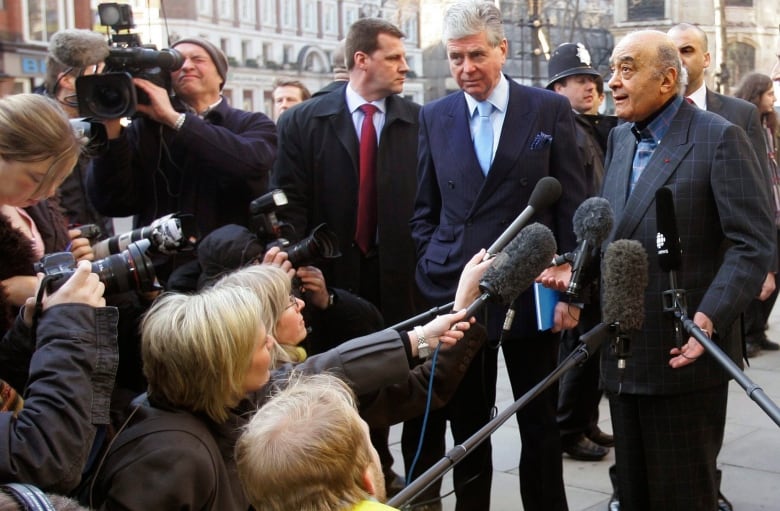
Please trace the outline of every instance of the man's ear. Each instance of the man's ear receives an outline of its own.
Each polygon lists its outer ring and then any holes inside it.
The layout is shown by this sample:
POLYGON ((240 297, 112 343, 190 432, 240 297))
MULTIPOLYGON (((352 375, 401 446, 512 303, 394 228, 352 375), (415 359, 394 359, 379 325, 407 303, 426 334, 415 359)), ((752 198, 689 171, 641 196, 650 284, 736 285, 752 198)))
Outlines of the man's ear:
POLYGON ((371 466, 369 465, 364 468, 362 475, 363 483, 363 487, 366 492, 373 496, 376 496, 376 490, 372 476, 371 471, 371 466))

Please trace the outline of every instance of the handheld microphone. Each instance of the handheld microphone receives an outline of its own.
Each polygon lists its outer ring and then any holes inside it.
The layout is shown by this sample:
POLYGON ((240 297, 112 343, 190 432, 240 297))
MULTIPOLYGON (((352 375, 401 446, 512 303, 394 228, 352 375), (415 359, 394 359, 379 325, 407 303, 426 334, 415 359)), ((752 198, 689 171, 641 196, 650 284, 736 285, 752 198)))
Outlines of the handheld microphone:
POLYGON ((641 329, 644 317, 644 293, 648 283, 648 262, 646 250, 638 241, 622 239, 610 243, 605 252, 602 276, 603 301, 602 314, 603 322, 610 326, 614 335, 612 347, 613 352, 618 359, 618 369, 622 372, 626 365, 626 358, 630 357, 630 341, 627 332, 641 329))
POLYGON ((511 224, 487 250, 484 260, 486 260, 500 252, 509 242, 515 238, 523 227, 530 219, 534 213, 555 203, 560 197, 562 190, 560 182, 555 178, 547 175, 538 181, 529 199, 528 204, 525 209, 521 212, 511 224))
POLYGON ((570 280, 566 293, 571 296, 575 297, 579 295, 587 268, 593 259, 593 251, 598 250, 611 231, 613 224, 613 212, 608 200, 600 197, 593 197, 584 201, 577 209, 573 217, 573 229, 578 241, 578 245, 573 260, 570 280))
MULTIPOLYGON (((676 272, 682 265, 682 249, 678 231, 675 208, 672 191, 666 187, 662 187, 657 190, 655 195, 656 205, 656 221, 657 225, 656 246, 659 265, 662 270, 669 273, 670 289, 663 292, 663 298, 664 311, 672 313, 679 310, 683 315, 687 315, 687 303, 685 290, 678 289, 676 272)), ((683 343, 683 337, 682 327, 677 321, 673 321, 676 344, 679 349, 683 343)))
POLYGON ((471 317, 489 298, 497 299, 502 303, 507 304, 511 302, 523 291, 532 285, 535 279, 547 266, 556 249, 555 239, 550 229, 540 223, 534 223, 522 229, 519 233, 495 258, 492 264, 485 272, 479 286, 483 294, 468 307, 466 317, 471 317))

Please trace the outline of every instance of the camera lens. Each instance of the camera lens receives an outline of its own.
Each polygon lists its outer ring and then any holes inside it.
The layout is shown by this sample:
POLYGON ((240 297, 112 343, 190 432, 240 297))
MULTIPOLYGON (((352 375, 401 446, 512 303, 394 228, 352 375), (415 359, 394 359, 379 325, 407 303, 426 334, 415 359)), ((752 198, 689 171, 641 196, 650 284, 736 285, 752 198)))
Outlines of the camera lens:
POLYGON ((92 264, 92 271, 98 275, 100 280, 104 283, 106 295, 124 292, 132 290, 149 291, 154 289, 155 272, 151 261, 144 253, 151 243, 147 240, 142 240, 138 242, 130 244, 126 250, 120 253, 109 256, 92 264))
POLYGON ((303 266, 313 264, 320 260, 324 260, 336 258, 341 256, 338 245, 338 239, 335 233, 329 230, 325 224, 321 224, 312 231, 311 235, 295 244, 285 249, 288 255, 288 259, 294 267, 303 266))

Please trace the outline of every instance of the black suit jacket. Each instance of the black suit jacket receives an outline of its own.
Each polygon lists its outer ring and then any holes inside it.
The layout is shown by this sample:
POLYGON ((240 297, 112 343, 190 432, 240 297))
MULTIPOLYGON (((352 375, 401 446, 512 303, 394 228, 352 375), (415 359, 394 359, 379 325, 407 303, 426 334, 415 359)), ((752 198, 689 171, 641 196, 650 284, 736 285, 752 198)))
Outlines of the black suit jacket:
MULTIPOLYGON (((630 332, 632 351, 623 377, 622 392, 632 394, 669 394, 689 392, 726 382, 728 375, 711 356, 704 355, 694 364, 678 369, 668 367, 669 351, 675 344, 671 317, 662 311, 662 292, 670 287, 668 274, 659 268, 656 247, 656 190, 664 185, 672 190, 683 254, 681 269, 677 272, 678 287, 687 290, 688 316, 700 310, 713 321, 717 334, 714 339, 736 363, 741 359, 741 341, 735 322, 739 314, 759 291, 773 252, 774 228, 763 174, 744 131, 718 116, 682 102, 668 130, 639 178, 632 194, 626 198, 636 140, 631 130, 633 123, 624 123, 613 130, 609 140, 603 194, 615 211, 615 226, 609 240, 625 238, 639 240, 649 255, 649 284, 644 296, 645 313, 641 332, 630 332)), ((602 350, 602 377, 608 391, 618 392, 620 379, 615 356, 608 350, 602 350)))
MULTIPOLYGON (((338 235, 342 257, 320 265, 328 284, 355 292, 359 290, 361 254, 354 241, 359 183, 359 140, 345 98, 346 82, 342 82, 338 89, 309 100, 288 111, 278 120, 278 155, 271 175, 272 185, 285 191, 289 204, 278 211, 279 218, 292 224, 298 236, 304 236, 323 221, 338 235)), ((415 257, 409 225, 417 182, 415 173, 417 148, 419 105, 396 95, 387 98, 385 124, 380 137, 377 158, 378 227, 379 239, 378 254, 381 273, 381 309, 387 323, 392 324, 408 318, 416 312, 417 293, 413 280, 415 257)))

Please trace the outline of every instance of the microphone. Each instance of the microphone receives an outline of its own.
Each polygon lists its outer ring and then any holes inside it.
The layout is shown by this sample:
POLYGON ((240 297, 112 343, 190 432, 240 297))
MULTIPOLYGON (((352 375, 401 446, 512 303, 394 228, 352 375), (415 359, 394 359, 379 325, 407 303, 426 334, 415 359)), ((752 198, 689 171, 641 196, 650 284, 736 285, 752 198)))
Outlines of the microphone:
POLYGON ((526 207, 516 218, 510 225, 487 250, 484 261, 500 252, 510 241, 514 239, 525 225, 536 212, 553 204, 559 199, 562 192, 561 184, 555 177, 547 176, 541 179, 537 182, 526 207))
POLYGON ((656 205, 656 212, 657 232, 656 243, 659 265, 663 271, 669 272, 679 270, 681 265, 682 249, 677 226, 675 208, 672 191, 666 187, 662 187, 657 190, 655 195, 656 205))
POLYGON ((88 30, 78 29, 69 29, 59 31, 52 36, 49 45, 49 57, 65 67, 81 68, 103 62, 109 54, 109 46, 103 35, 88 30))
POLYGON ((644 293, 648 283, 648 262, 646 250, 639 241, 622 239, 611 242, 604 253, 604 266, 602 274, 603 286, 602 284, 603 298, 602 315, 603 323, 608 324, 614 336, 612 347, 613 352, 618 359, 618 369, 622 371, 626 365, 625 359, 630 357, 630 340, 627 334, 628 331, 641 329, 644 317, 644 293))
POLYGON ((573 230, 576 236, 578 244, 573 256, 571 275, 566 294, 575 297, 579 295, 586 270, 593 259, 593 250, 598 251, 612 229, 613 223, 613 212, 608 200, 600 197, 593 197, 584 201, 576 210, 573 217, 573 230))
MULTIPOLYGON (((687 315, 687 303, 685 290, 677 288, 677 271, 682 265, 682 249, 677 226, 675 208, 672 191, 666 187, 662 187, 657 190, 655 195, 656 205, 656 221, 657 225, 656 246, 659 265, 662 270, 669 273, 670 289, 663 292, 662 298, 665 312, 674 313, 679 310, 683 315, 687 315)), ((673 321, 677 348, 683 345, 683 337, 682 327, 677 321, 673 321)))
POLYGON ((479 286, 483 294, 474 301, 467 309, 466 317, 472 317, 489 298, 497 299, 502 303, 507 304, 513 301, 521 292, 530 287, 536 278, 547 266, 557 247, 554 237, 550 229, 539 223, 534 223, 522 229, 508 245, 495 258, 492 264, 485 272, 479 286))

